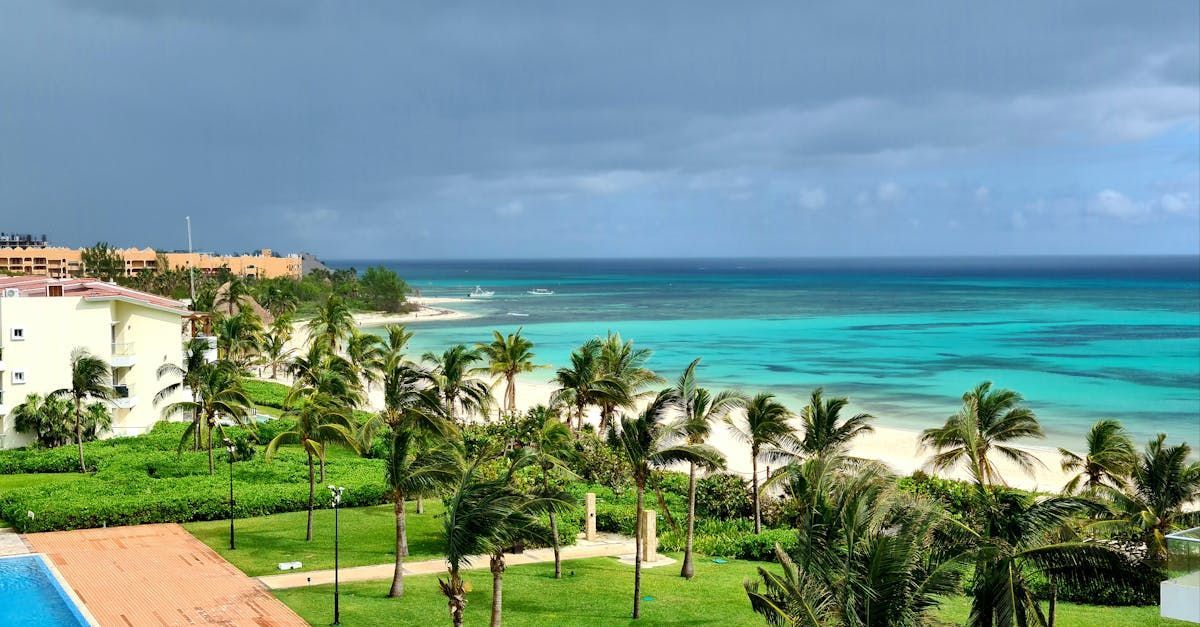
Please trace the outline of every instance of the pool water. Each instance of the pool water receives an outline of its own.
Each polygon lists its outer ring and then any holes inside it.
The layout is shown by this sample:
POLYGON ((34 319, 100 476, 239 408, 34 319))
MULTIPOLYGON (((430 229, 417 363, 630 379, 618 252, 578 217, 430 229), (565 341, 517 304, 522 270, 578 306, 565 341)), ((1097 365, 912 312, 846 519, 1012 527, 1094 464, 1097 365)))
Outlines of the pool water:
POLYGON ((0 558, 0 599, 5 600, 0 605, 0 626, 73 627, 86 627, 88 623, 62 587, 41 556, 34 555, 0 558))

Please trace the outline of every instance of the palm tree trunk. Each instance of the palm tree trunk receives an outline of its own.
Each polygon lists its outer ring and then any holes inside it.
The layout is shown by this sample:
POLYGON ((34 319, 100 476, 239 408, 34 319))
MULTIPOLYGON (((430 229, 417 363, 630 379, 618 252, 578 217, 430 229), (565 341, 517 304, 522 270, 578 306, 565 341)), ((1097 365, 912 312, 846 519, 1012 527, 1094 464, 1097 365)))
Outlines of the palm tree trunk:
POLYGON ((87 471, 84 455, 84 451, 82 437, 82 419, 81 400, 77 397, 75 400, 75 431, 80 468, 80 473, 86 473, 87 471))
POLYGON ((424 504, 422 496, 417 496, 417 515, 424 515, 424 504))
POLYGON ((493 577, 491 619, 490 623, 491 627, 500 627, 502 615, 502 603, 503 585, 502 581, 503 573, 506 567, 504 560, 503 553, 494 553, 490 559, 490 568, 493 577))
POLYGON ((307 452, 309 484, 309 490, 307 512, 306 537, 305 541, 309 543, 312 539, 312 528, 315 488, 314 466, 311 452, 307 452))
POLYGON ((407 554, 405 501, 404 495, 398 493, 395 498, 394 510, 395 508, 396 533, 395 568, 391 587, 388 594, 389 597, 401 597, 404 593, 403 570, 403 559, 407 554))
POLYGON ((319 478, 320 482, 325 483, 325 468, 324 449, 321 453, 318 457, 319 461, 319 478))
POLYGON ((695 514, 696 487, 695 464, 689 463, 688 505, 687 520, 687 526, 684 556, 680 576, 690 580, 694 576, 693 549, 695 514))
POLYGON ((554 557, 554 575, 555 579, 561 579, 562 577, 559 538, 555 513, 551 510, 548 514, 550 524, 552 540, 552 545, 554 557))
POLYGON ((507 411, 511 413, 516 411, 516 399, 515 374, 508 374, 507 377, 506 400, 506 405, 507 411))
POLYGON ((637 486, 636 518, 635 531, 635 573, 633 606, 632 619, 640 619, 640 600, 642 549, 642 538, 644 531, 642 527, 645 481, 639 479, 637 486))
POLYGON ((757 535, 761 533, 761 521, 758 482, 757 468, 758 446, 752 446, 752 495, 754 515, 754 533, 757 535))
POLYGON ((466 601, 461 578, 457 569, 453 569, 450 574, 450 585, 452 592, 448 597, 448 604, 454 627, 462 627, 466 601))
POLYGON ((213 436, 214 428, 210 419, 207 437, 207 444, 208 462, 210 475, 215 474, 214 465, 213 436))

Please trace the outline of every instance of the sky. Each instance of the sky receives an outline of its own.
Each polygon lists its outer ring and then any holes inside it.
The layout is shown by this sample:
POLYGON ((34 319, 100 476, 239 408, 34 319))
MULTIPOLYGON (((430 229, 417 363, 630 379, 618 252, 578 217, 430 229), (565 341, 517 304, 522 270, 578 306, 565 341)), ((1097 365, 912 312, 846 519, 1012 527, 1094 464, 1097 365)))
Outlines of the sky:
POLYGON ((972 2, 538 2, 422 3, 277 0, 0 0, 0 231, 46 233, 57 243, 186 248, 185 216, 191 216, 197 249, 309 251, 328 259, 746 256, 823 256, 1200 253, 1200 2, 972 2))

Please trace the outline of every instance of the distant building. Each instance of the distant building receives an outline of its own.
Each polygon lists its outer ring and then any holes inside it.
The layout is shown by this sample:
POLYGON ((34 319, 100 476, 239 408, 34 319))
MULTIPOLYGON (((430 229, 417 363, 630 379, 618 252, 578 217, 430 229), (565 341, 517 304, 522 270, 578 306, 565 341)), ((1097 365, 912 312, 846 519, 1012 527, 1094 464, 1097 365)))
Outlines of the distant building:
MULTIPOLYGON (((260 254, 228 256, 205 253, 161 253, 171 268, 180 269, 196 268, 201 273, 214 274, 223 267, 240 276, 263 278, 287 277, 300 278, 302 262, 299 255, 275 256, 270 249, 264 249, 260 254)), ((85 271, 82 264, 82 249, 57 247, 43 248, 0 248, 0 272, 59 278, 80 277, 85 271)), ((130 248, 115 250, 125 261, 125 274, 129 276, 158 269, 160 253, 150 248, 141 249, 130 248)))
POLYGON ((35 236, 31 234, 21 234, 0 232, 0 249, 11 248, 46 248, 48 244, 47 236, 43 234, 39 236, 35 236))
POLYGON ((115 396, 109 404, 113 415, 113 428, 102 436, 143 434, 160 419, 163 406, 185 397, 170 398, 156 407, 152 401, 156 393, 171 381, 158 379, 157 371, 164 363, 182 364, 184 332, 190 313, 181 302, 87 278, 57 280, 44 277, 0 277, 0 449, 28 445, 33 436, 16 432, 10 413, 33 392, 43 396, 71 384, 70 360, 72 351, 80 347, 109 363, 115 396))

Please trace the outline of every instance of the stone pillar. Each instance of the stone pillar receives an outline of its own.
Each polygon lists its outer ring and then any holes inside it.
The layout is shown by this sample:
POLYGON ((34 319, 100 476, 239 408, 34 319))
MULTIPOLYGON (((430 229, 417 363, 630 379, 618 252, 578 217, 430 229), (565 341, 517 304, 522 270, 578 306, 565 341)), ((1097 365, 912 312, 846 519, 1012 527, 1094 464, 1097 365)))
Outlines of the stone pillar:
POLYGON ((643 538, 643 544, 642 548, 643 554, 642 558, 644 562, 652 562, 656 561, 658 556, 657 551, 658 545, 656 531, 656 522, 657 518, 655 510, 645 510, 643 513, 642 530, 643 538))
POLYGON ((588 492, 585 501, 586 509, 585 532, 585 539, 592 541, 597 540, 596 519, 596 494, 588 492))

